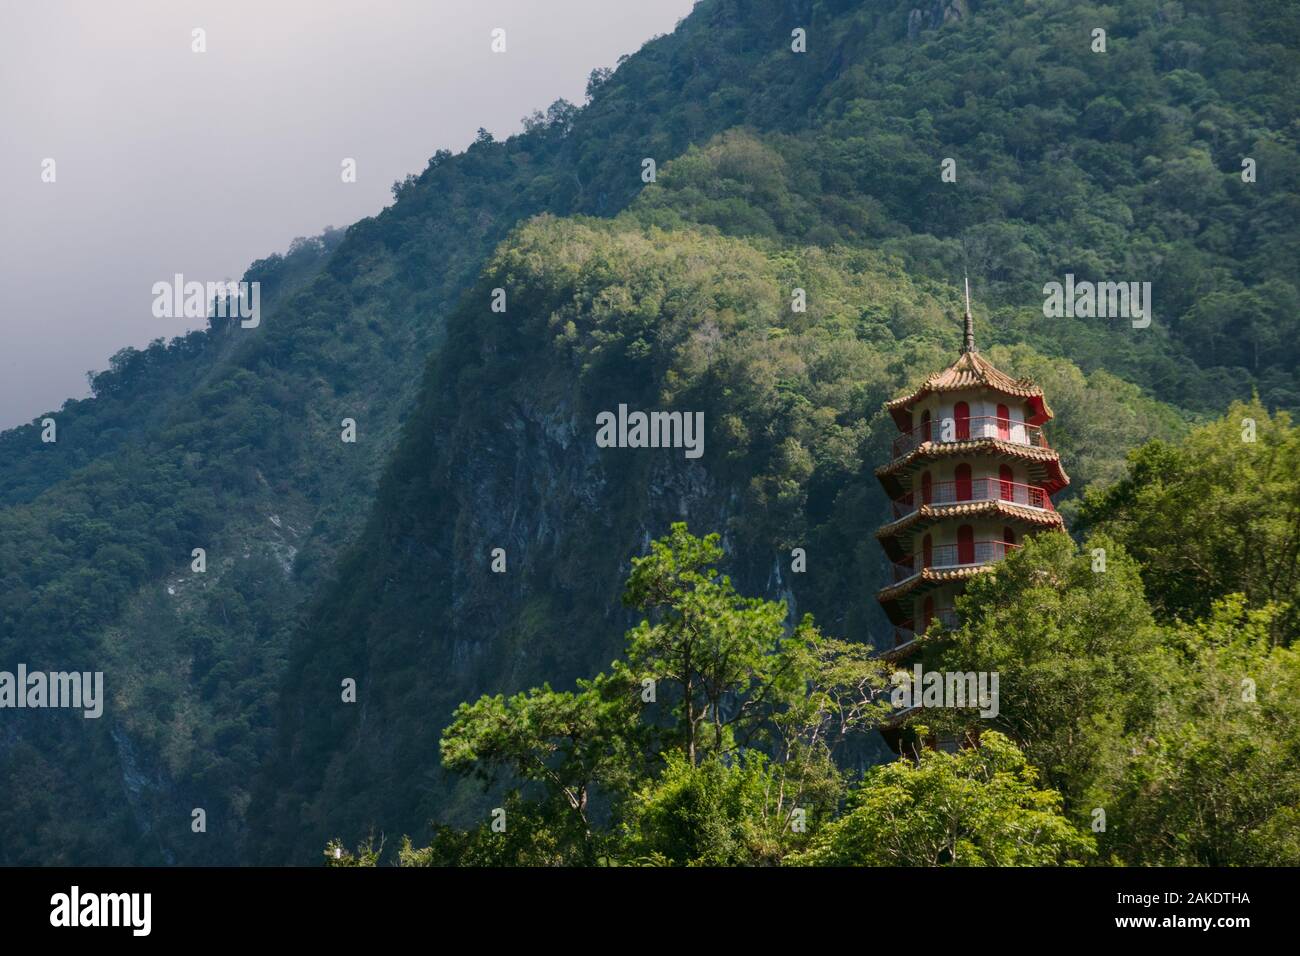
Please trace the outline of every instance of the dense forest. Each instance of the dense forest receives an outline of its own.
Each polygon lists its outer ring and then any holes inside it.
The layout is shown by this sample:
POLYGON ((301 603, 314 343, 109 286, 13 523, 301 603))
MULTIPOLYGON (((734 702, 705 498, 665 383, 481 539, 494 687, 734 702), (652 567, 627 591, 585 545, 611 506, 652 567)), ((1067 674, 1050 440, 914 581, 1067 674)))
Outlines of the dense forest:
MULTIPOLYGON (((40 421, 0 434, 0 662, 104 670, 110 703, 101 722, 26 712, 0 733, 0 863, 316 862, 328 838, 409 832, 408 861, 504 859, 475 832, 497 805, 546 822, 514 861, 842 861, 875 838, 878 817, 854 812, 901 793, 969 792, 995 822, 1026 813, 1051 817, 1043 847, 1007 847, 993 829, 973 840, 986 862, 1294 862, 1295 746, 1280 693, 1295 683, 1296 441, 1284 411, 1300 409, 1299 11, 1290 3, 933 1, 703 0, 673 33, 591 76, 586 104, 555 103, 502 143, 485 133, 462 155, 439 150, 381 214, 253 264, 244 278, 264 283, 264 323, 252 331, 228 324, 118 355, 92 380, 93 396, 55 410, 59 441, 42 443, 40 421), (982 753, 897 766, 865 725, 834 755, 781 753, 766 714, 753 758, 715 760, 732 742, 681 763, 667 711, 637 727, 600 669, 621 654, 634 671, 639 653, 624 641, 650 607, 619 603, 633 564, 682 519, 697 533, 716 531, 735 588, 795 623, 812 613, 804 647, 854 654, 884 640, 873 598, 885 561, 872 536, 887 504, 870 473, 886 456, 892 426, 880 404, 956 355, 961 274, 971 276, 981 347, 999 368, 1040 382, 1058 413, 1048 432, 1075 481, 1060 506, 1077 541, 1045 542, 972 590, 970 621, 939 653, 974 662, 1020 655, 1026 681, 1081 681, 1087 698, 1017 702, 982 753), (480 720, 494 707, 574 708, 611 722, 621 761, 598 768, 600 820, 574 824, 564 794, 495 756, 480 720), (621 404, 703 410, 707 453, 699 462, 601 451, 590 440, 593 415, 621 404), (1044 318, 1042 288, 1065 277, 1153 283, 1154 322, 1044 318), (790 842, 758 795, 784 773, 818 777, 806 831, 790 842), (1045 599, 1027 583, 1043 572, 1060 578, 1055 629, 1015 634, 1017 603, 1045 599), (718 844, 706 849, 676 816, 699 793, 728 804, 718 844), (1074 581, 1089 535, 1114 542, 1113 576, 1074 581), (1256 675, 1259 708, 1231 713, 1218 694, 1244 668, 1256 675), (1126 631, 1081 613, 1108 586, 1126 631), (1224 767, 1211 816, 1193 812, 1209 766, 1224 767), (1087 829, 1094 806, 1134 822, 1110 835, 1087 829), (1057 739, 1061 714, 1090 720, 1088 741, 1057 739), (506 770, 485 794, 470 764, 506 770), (966 785, 998 773, 1013 776, 997 794, 966 785), (1261 423, 1253 445, 1236 438, 1243 416, 1261 423), (808 572, 789 573, 790 548, 806 548, 808 572), (192 808, 206 808, 208 833, 191 832, 192 808), (357 682, 357 704, 340 702, 342 680, 357 682), (356 421, 357 442, 339 441, 343 418, 356 421), (507 573, 490 570, 492 549, 504 549, 507 573), (1142 693, 1155 674, 1171 696, 1142 693)), ((780 714, 809 706, 783 691, 780 714)))

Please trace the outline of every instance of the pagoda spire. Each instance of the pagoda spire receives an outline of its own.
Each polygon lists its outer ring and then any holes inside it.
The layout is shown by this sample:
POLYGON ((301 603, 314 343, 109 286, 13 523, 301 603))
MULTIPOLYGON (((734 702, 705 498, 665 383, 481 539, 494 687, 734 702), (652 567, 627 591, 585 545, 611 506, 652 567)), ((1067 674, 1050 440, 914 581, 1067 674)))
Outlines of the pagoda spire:
POLYGON ((961 350, 963 354, 977 352, 974 337, 973 318, 971 313, 969 285, 969 277, 965 276, 965 301, 966 305, 964 319, 964 344, 961 350))

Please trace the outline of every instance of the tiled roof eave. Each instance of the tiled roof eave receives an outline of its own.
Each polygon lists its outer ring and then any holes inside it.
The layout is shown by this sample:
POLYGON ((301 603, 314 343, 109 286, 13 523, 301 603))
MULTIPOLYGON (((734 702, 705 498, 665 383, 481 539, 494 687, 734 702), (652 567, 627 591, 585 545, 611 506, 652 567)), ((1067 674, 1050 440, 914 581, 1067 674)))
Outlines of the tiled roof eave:
POLYGON ((879 659, 888 662, 892 662, 905 659, 911 656, 920 649, 920 640, 915 638, 905 643, 880 651, 877 655, 879 659))
POLYGON ((997 499, 988 499, 979 501, 923 505, 911 513, 879 528, 875 533, 876 538, 883 539, 900 533, 923 519, 941 520, 945 518, 972 516, 983 514, 998 514, 1021 519, 1045 526, 1063 526, 1063 520, 1059 512, 1035 508, 997 499))
POLYGON ((1043 389, 1028 378, 1014 379, 991 364, 976 351, 965 352, 948 368, 930 375, 911 393, 885 402, 884 407, 891 412, 912 405, 928 394, 968 390, 989 389, 1016 399, 1040 399, 1043 419, 1054 417, 1043 399, 1043 389))
MULTIPOLYGON (((946 442, 924 442, 904 455, 876 468, 873 473, 879 478, 904 469, 918 458, 937 458, 963 454, 985 454, 993 452, 1001 452, 1024 460, 1044 462, 1059 461, 1059 454, 1053 449, 1001 440, 997 438, 983 437, 964 441, 946 442)), ((1062 470, 1062 476, 1068 485, 1069 480, 1062 470)))
POLYGON ((926 568, 902 582, 880 590, 877 594, 877 600, 882 603, 894 600, 910 592, 923 583, 942 583, 967 580, 976 574, 992 569, 992 563, 959 568, 945 569, 926 568))
POLYGON ((918 389, 911 393, 885 402, 884 407, 888 410, 908 407, 930 394, 938 394, 950 392, 976 390, 983 388, 998 392, 1009 397, 1026 399, 1043 397, 1042 389, 1036 386, 1030 387, 1004 386, 982 381, 963 381, 950 383, 934 384, 923 383, 918 389))

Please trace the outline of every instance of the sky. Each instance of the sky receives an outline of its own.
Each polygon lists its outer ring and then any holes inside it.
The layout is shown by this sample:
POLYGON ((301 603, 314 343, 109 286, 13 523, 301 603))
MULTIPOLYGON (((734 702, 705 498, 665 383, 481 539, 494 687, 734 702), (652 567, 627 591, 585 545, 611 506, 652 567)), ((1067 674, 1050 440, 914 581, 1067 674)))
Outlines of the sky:
POLYGON ((423 169, 436 149, 464 150, 482 126, 501 139, 520 130, 522 117, 562 97, 581 105, 588 74, 675 27, 695 0, 256 0, 0 0, 0 429, 24 423, 89 393, 85 373, 104 369, 116 351, 203 327, 204 321, 154 317, 152 285, 178 273, 197 281, 237 280, 252 261, 286 249, 294 238, 353 223, 389 204, 391 183, 423 169), (492 30, 505 29, 506 53, 492 53, 492 30), (342 162, 356 162, 356 183, 342 182, 342 162), (194 29, 203 29, 206 52, 194 52, 194 29))

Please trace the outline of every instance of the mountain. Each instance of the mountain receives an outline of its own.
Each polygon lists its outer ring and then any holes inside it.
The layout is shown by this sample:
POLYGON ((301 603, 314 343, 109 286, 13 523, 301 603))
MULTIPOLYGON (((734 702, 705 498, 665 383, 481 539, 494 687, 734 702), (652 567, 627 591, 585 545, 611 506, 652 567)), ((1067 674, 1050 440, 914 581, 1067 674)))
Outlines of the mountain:
POLYGON ((438 767, 437 736, 458 701, 547 681, 560 685, 607 663, 630 619, 610 601, 631 557, 676 519, 724 532, 743 590, 784 596, 836 635, 869 642, 881 629, 871 597, 884 565, 871 534, 885 505, 869 473, 888 448, 881 402, 955 354, 958 276, 971 273, 981 345, 999 368, 1039 379, 1058 413, 1051 434, 1079 488, 1119 477, 1126 450, 1255 391, 1272 407, 1300 406, 1296 326, 1298 17, 1292 5, 1126 2, 1122 4, 703 0, 675 31, 592 78, 585 107, 558 102, 504 143, 484 135, 461 156, 439 151, 380 215, 252 266, 248 277, 281 283, 259 329, 222 326, 116 358, 90 398, 58 411, 60 442, 42 446, 33 425, 0 434, 0 663, 103 670, 110 702, 100 722, 29 712, 0 726, 0 785, 16 798, 0 810, 0 862, 313 862, 329 836, 422 831, 428 819, 477 819, 485 798, 446 779, 438 767), (704 412, 704 455, 597 448, 594 416, 619 407, 704 412), (1043 286, 1070 273, 1080 280, 1152 282, 1155 320, 1148 329, 1107 319, 1044 319, 1043 286), (790 573, 789 551, 805 547, 810 571, 790 573), (191 833, 192 808, 207 810, 207 834, 191 833), (207 548, 208 571, 191 572, 192 548, 207 548), (357 681, 358 704, 341 703, 343 679, 357 681), (357 443, 339 441, 343 418, 357 422, 357 443), (505 549, 506 573, 490 570, 492 548, 505 549), (791 51, 794 29, 806 30, 807 53, 791 51), (1096 28, 1107 30, 1107 52, 1092 52, 1096 28))
MULTIPOLYGON (((1201 139, 1210 113, 1238 127, 1225 100, 1188 101, 1192 76, 1216 76, 1241 54, 1214 40, 1217 29, 1287 64, 1285 84, 1295 82, 1294 57, 1264 41, 1259 22, 1220 22, 1186 8, 1132 6, 1105 12, 1119 66, 1101 71, 1088 48, 1090 16, 1057 4, 1011 8, 943 4, 917 32, 905 6, 701 4, 670 41, 693 54, 692 97, 671 107, 665 123, 687 123, 700 103, 745 102, 740 123, 668 160, 625 212, 611 219, 537 217, 503 242, 452 318, 363 535, 296 635, 281 710, 281 745, 252 810, 267 859, 312 860, 329 836, 426 831, 425 821, 477 822, 495 804, 468 784, 448 779, 438 766, 437 736, 459 700, 571 680, 608 662, 633 620, 611 601, 629 560, 677 519, 724 532, 741 590, 783 597, 834 633, 865 641, 884 631, 871 599, 884 565, 871 534, 886 506, 869 471, 885 458, 891 426, 880 403, 956 354, 955 277, 965 263, 977 273, 977 300, 992 313, 981 332, 995 365, 1042 382, 1059 413, 1050 434, 1080 486, 1117 477, 1127 448, 1182 429, 1177 404, 1198 412, 1273 382, 1272 400, 1290 402, 1290 369, 1224 367, 1199 348, 1197 288, 1169 294, 1169 318, 1147 331, 1100 321, 1044 322, 1040 305, 1044 276, 1150 275, 1163 296, 1194 260, 1194 281, 1251 282, 1259 301, 1276 290, 1280 324, 1295 286, 1263 260, 1294 238, 1278 218, 1288 190, 1245 201, 1228 158, 1201 139), (705 455, 597 448, 596 415, 619 408, 704 411, 705 455), (782 101, 774 111, 717 77, 731 51, 749 51, 751 85, 782 101), (952 189, 940 181, 938 158, 955 154, 973 167, 974 188, 952 189), (1243 257, 1216 255, 1206 232, 1221 226, 1242 243, 1243 257), (807 60, 789 53, 789 27, 810 23, 807 60), (1194 196, 1183 187, 1195 167, 1215 182, 1194 196), (791 548, 806 548, 810 572, 790 573, 791 548), (356 680, 358 705, 341 703, 340 683, 356 680), (808 312, 791 311, 794 288, 808 293, 808 312), (1116 110, 1102 126, 1089 119, 1111 101, 1116 110), (506 573, 491 570, 495 548, 505 549, 506 573), (492 312, 493 290, 505 290, 506 312, 492 312)), ((1244 77, 1232 89, 1241 99, 1290 111, 1244 77)))

